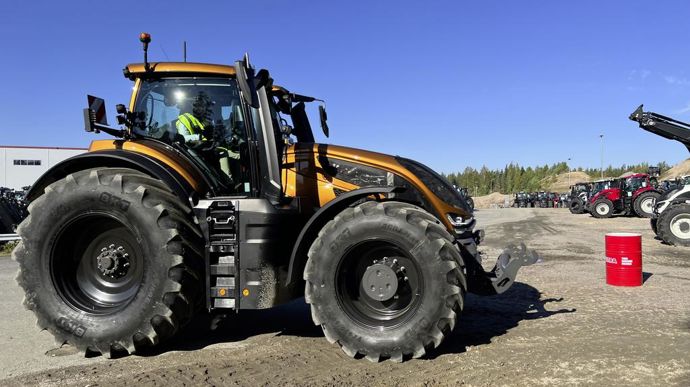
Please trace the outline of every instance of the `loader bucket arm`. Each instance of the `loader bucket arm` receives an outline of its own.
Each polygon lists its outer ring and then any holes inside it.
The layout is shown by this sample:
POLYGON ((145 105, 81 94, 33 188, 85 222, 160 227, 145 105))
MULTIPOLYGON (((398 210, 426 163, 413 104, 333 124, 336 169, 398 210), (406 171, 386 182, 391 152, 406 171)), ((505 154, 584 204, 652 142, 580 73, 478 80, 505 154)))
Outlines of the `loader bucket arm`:
POLYGON ((690 124, 679 121, 656 113, 643 111, 643 105, 641 105, 630 115, 630 119, 639 123, 640 128, 668 139, 679 141, 690 151, 690 124))

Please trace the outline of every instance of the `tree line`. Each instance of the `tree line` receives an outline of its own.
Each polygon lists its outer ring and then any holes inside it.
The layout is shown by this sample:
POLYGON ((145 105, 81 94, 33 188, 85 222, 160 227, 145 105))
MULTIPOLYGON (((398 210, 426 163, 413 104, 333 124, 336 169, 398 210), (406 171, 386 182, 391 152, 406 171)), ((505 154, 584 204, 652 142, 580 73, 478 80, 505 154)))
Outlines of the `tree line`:
MULTIPOLYGON (((569 168, 566 162, 560 162, 556 164, 533 167, 525 167, 512 163, 507 165, 502 169, 491 170, 484 166, 478 170, 468 166, 461 172, 450 173, 444 176, 452 183, 460 187, 466 187, 472 195, 477 196, 486 195, 493 192, 512 193, 521 191, 532 192, 544 190, 555 180, 557 175, 568 172, 569 168)), ((626 172, 647 172, 650 165, 645 163, 630 165, 624 164, 618 167, 609 166, 603 171, 604 177, 617 177, 626 172)), ((587 173, 593 180, 601 177, 601 170, 597 168, 585 168, 579 167, 570 171, 578 171, 587 173)), ((661 168, 662 173, 670 168, 666 162, 656 165, 661 168)))

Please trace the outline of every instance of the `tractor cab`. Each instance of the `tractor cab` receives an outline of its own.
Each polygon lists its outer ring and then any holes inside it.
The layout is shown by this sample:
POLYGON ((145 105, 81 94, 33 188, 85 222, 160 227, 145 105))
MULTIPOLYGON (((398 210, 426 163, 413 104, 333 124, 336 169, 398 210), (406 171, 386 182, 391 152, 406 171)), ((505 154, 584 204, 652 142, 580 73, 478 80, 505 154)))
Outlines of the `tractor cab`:
POLYGON ((624 179, 622 187, 625 192, 625 196, 630 197, 635 197, 641 193, 648 190, 653 189, 653 185, 648 174, 634 174, 629 176, 624 179))

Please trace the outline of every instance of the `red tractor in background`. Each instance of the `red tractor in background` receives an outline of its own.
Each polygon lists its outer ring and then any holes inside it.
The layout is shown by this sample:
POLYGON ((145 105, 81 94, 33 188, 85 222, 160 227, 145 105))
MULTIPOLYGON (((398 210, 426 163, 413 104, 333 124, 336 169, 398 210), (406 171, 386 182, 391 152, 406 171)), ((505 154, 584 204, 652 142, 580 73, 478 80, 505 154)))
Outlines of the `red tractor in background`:
POLYGON ((613 184, 609 188, 601 190, 589 199, 589 210, 593 217, 600 218, 608 218, 616 214, 636 215, 640 217, 650 218, 653 214, 654 206, 661 193, 656 187, 656 176, 643 173, 636 173, 624 178, 618 179, 619 184, 613 184))

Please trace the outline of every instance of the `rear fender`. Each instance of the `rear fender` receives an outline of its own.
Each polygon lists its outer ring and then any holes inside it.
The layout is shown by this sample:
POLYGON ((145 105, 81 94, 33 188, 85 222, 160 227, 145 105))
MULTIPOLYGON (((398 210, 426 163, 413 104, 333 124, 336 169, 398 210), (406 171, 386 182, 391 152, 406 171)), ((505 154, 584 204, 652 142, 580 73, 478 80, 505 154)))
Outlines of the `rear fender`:
POLYGON ((632 197, 633 202, 635 200, 643 193, 651 191, 661 194, 661 192, 655 189, 651 186, 646 186, 648 187, 643 187, 635 191, 632 197))
POLYGON ((117 150, 106 150, 86 153, 67 159, 51 168, 36 181, 27 194, 27 200, 32 201, 42 194, 47 186, 75 172, 87 169, 102 167, 109 167, 130 168, 144 173, 160 180, 168 186, 184 203, 194 205, 190 203, 195 193, 190 184, 172 169, 159 161, 139 153, 117 150))

